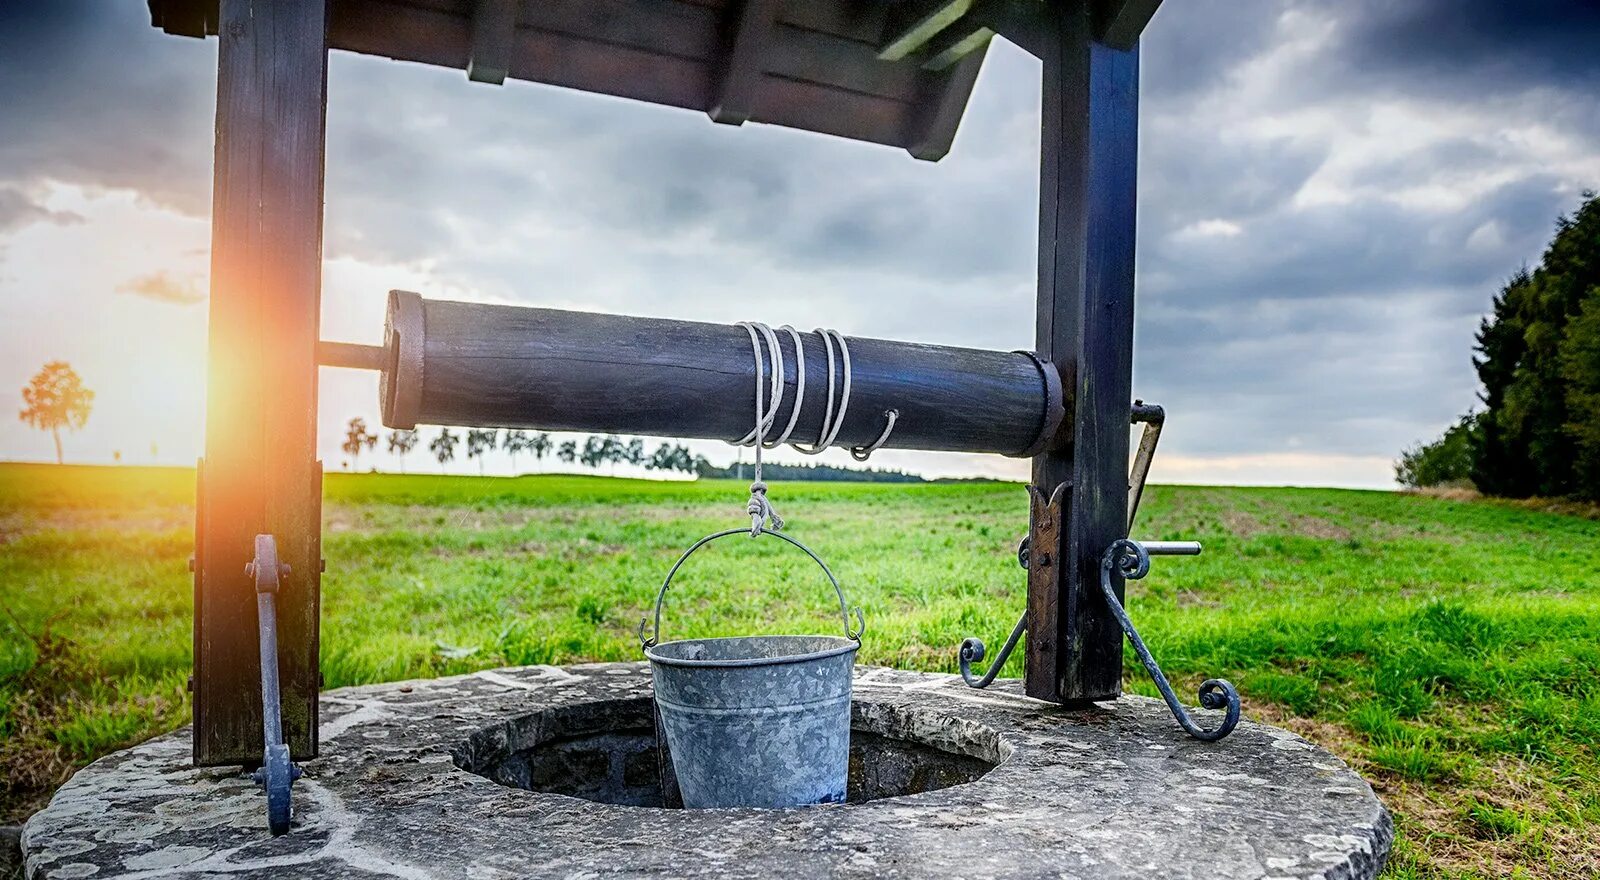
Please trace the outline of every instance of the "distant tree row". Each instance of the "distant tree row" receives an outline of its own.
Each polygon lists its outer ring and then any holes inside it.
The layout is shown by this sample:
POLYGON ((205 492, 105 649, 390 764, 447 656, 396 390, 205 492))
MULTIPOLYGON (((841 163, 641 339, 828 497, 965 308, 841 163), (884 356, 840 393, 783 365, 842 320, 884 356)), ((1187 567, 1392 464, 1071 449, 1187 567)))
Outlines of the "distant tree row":
MULTIPOLYGON (((484 456, 498 448, 509 454, 514 470, 518 455, 531 453, 538 462, 553 453, 558 460, 594 468, 606 465, 629 464, 657 471, 675 471, 694 475, 709 466, 703 457, 696 456, 683 444, 662 443, 647 455, 644 440, 636 437, 625 440, 614 435, 590 435, 580 444, 574 439, 555 444, 547 432, 469 428, 461 435, 444 426, 427 444, 427 449, 441 466, 455 460, 457 448, 464 440, 467 458, 478 460, 481 475, 484 469, 484 456)), ((358 469, 361 453, 374 449, 379 438, 369 430, 363 417, 349 419, 341 450, 349 456, 351 469, 358 469)), ((387 450, 399 459, 403 474, 405 458, 421 441, 417 430, 392 430, 387 439, 387 450)))
MULTIPOLYGON (((869 468, 849 468, 818 464, 792 465, 765 463, 763 467, 763 476, 767 479, 791 481, 870 482, 910 483, 926 482, 925 478, 919 475, 898 470, 869 468)), ((737 464, 722 468, 712 467, 707 463, 697 471, 700 476, 708 478, 742 479, 749 474, 749 469, 737 464)))
POLYGON ((1555 235, 1536 269, 1518 271, 1493 299, 1492 314, 1481 322, 1473 362, 1484 388, 1479 397, 1484 409, 1466 415, 1436 441, 1408 449, 1396 464, 1397 478, 1406 485, 1432 485, 1469 481, 1484 493, 1512 497, 1545 496, 1600 500, 1600 257, 1600 197, 1589 191, 1575 215, 1558 219, 1555 235))

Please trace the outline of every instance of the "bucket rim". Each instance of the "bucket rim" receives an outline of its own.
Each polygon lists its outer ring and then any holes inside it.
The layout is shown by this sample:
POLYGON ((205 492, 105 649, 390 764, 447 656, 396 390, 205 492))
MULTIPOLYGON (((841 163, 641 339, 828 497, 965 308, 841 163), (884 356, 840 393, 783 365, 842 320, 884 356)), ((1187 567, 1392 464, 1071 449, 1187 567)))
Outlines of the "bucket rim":
POLYGON ((815 661, 853 653, 859 650, 861 641, 840 636, 801 634, 763 635, 680 639, 661 643, 645 648, 644 653, 652 664, 682 667, 714 667, 727 668, 784 665, 815 661), (689 642, 721 642, 746 641, 772 638, 805 638, 822 639, 840 643, 833 647, 804 653, 778 656, 731 659, 691 659, 660 656, 656 651, 667 646, 689 642))

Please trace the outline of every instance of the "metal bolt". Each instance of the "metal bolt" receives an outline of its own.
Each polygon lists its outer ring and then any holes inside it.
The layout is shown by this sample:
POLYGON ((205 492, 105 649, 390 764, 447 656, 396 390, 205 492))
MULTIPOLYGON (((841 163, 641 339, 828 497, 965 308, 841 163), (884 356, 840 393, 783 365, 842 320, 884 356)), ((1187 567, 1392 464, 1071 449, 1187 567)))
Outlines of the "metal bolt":
POLYGON ((196 560, 194 556, 190 556, 187 561, 187 570, 192 573, 196 570, 196 560))

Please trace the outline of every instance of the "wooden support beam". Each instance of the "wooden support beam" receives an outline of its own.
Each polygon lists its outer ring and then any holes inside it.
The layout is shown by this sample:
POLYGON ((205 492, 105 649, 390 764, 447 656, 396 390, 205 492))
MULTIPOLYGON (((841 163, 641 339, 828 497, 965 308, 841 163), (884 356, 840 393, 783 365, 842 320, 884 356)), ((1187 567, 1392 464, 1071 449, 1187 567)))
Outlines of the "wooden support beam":
POLYGON ((740 126, 753 115, 755 98, 764 72, 762 65, 772 50, 777 19, 783 0, 745 0, 732 16, 725 62, 718 76, 715 102, 707 111, 712 121, 740 126))
POLYGON ((898 6, 889 18, 880 45, 878 57, 886 61, 897 61, 922 48, 925 44, 964 16, 973 5, 973 0, 912 0, 898 6))
POLYGON ((314 757, 317 749, 321 465, 316 459, 317 349, 320 293, 326 87, 327 0, 223 0, 220 10, 205 459, 198 493, 194 639, 194 759, 199 764, 258 764, 263 757, 262 711, 254 584, 245 573, 257 533, 275 535, 282 561, 291 566, 277 599, 282 718, 288 743, 297 759, 314 757))
POLYGON ((927 97, 920 105, 919 113, 913 117, 914 130, 908 139, 907 151, 915 158, 930 161, 942 159, 950 149, 986 56, 988 45, 987 39, 977 50, 967 55, 948 70, 928 74, 927 97))
POLYGON ((1078 4, 1051 6, 1053 37, 1041 45, 1043 83, 1037 351, 1058 366, 1068 415, 1054 447, 1034 459, 1033 481, 1045 498, 1064 485, 1059 541, 1051 544, 1034 510, 1034 559, 1052 559, 1055 565, 1048 577, 1030 577, 1028 648, 1025 664, 1026 692, 1034 697, 1069 704, 1111 698, 1120 694, 1123 634, 1099 592, 1099 560, 1106 547, 1127 533, 1137 143, 1138 49, 1118 50, 1095 41, 1090 11, 1078 4))
POLYGON ((1042 57, 1048 46, 1055 44, 1054 28, 1046 25, 1056 17, 1041 0, 983 0, 968 14, 971 18, 1037 57, 1042 57))
POLYGON ((510 70, 514 43, 519 0, 474 0, 471 22, 470 55, 466 69, 469 80, 499 85, 503 84, 510 70))
POLYGON ((1119 50, 1130 50, 1136 46, 1144 30, 1160 5, 1161 0, 1096 0, 1094 4, 1096 39, 1110 47, 1119 50))

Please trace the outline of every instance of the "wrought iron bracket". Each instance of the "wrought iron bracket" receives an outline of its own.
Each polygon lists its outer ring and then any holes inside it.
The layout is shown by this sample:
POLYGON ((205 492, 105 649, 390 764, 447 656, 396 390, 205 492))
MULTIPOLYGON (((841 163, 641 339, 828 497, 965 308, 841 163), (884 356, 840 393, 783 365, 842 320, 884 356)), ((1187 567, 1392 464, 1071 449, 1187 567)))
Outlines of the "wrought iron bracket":
MULTIPOLYGON (((1030 585, 1034 578, 1049 578, 1053 576, 1053 566, 1058 564, 1052 549, 1058 547, 1062 516, 1061 504, 1067 484, 1061 484, 1047 499, 1037 487, 1029 486, 1032 534, 1023 538, 1019 544, 1017 554, 1018 563, 1026 570, 1030 585), (1039 536, 1040 547, 1049 548, 1034 554, 1031 548, 1033 535, 1039 536)), ((958 651, 958 660, 961 676, 967 685, 974 688, 986 688, 1002 670, 1027 628, 1027 612, 1025 608, 999 654, 983 673, 974 675, 972 666, 984 659, 987 651, 985 643, 978 637, 969 637, 963 640, 958 651)))
MULTIPOLYGON (((1131 530, 1165 419, 1164 408, 1135 399, 1130 412, 1130 423, 1144 425, 1137 453, 1131 466, 1129 476, 1128 521, 1131 530)), ((1027 627, 1027 614, 1025 609, 997 657, 983 673, 975 675, 971 667, 986 657, 986 644, 976 636, 964 639, 959 648, 958 659, 960 672, 967 685, 974 688, 986 688, 1003 668, 1027 627)), ((1033 533, 1039 534, 1041 543, 1051 548, 1058 547, 1063 515, 1061 503, 1066 484, 1062 484, 1047 499, 1037 487, 1029 486, 1033 533)), ((1047 578, 1052 576, 1051 568, 1056 563, 1049 549, 1040 554, 1036 566, 1031 552, 1032 534, 1022 537, 1017 550, 1018 563, 1028 574, 1031 589, 1034 577, 1047 578)))
POLYGON ((245 566, 245 573, 254 580, 257 598, 259 651, 262 684, 264 752, 262 765, 252 775, 253 780, 265 789, 268 805, 268 827, 273 836, 285 834, 290 828, 292 813, 291 785, 303 772, 291 761, 290 752, 283 735, 279 683, 275 598, 283 577, 290 573, 290 566, 280 563, 274 535, 256 535, 254 559, 245 566))
POLYGON ((1108 547, 1101 561, 1101 587, 1104 598, 1180 726, 1191 736, 1204 741, 1217 741, 1229 735, 1237 726, 1240 716, 1240 697, 1235 687, 1225 679, 1208 679, 1200 686, 1198 697, 1201 707, 1212 710, 1225 709, 1226 714, 1221 724, 1213 728, 1200 727, 1177 698, 1169 682, 1131 621, 1116 594, 1113 578, 1118 574, 1127 579, 1141 579, 1149 572, 1151 555, 1198 555, 1202 549, 1198 542, 1142 542, 1121 538, 1108 547))

